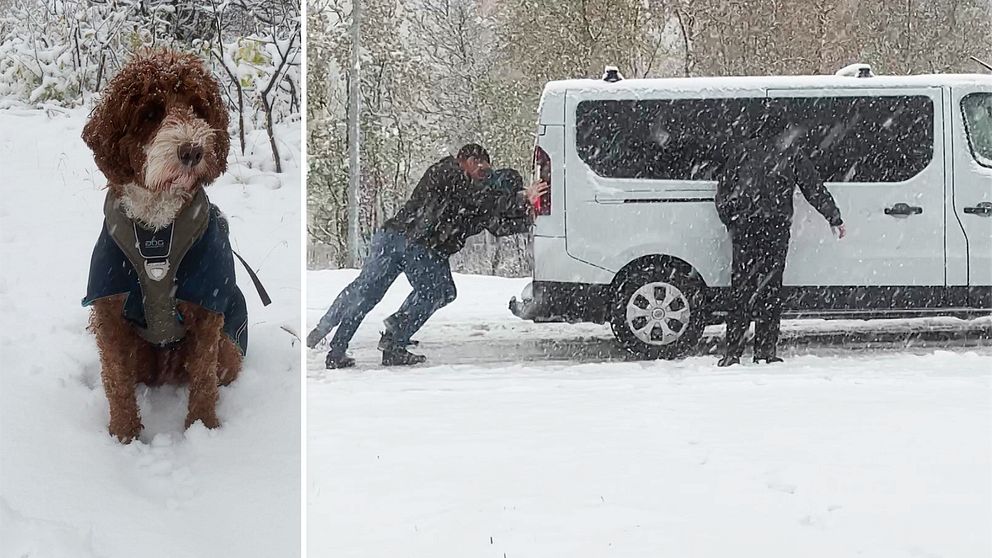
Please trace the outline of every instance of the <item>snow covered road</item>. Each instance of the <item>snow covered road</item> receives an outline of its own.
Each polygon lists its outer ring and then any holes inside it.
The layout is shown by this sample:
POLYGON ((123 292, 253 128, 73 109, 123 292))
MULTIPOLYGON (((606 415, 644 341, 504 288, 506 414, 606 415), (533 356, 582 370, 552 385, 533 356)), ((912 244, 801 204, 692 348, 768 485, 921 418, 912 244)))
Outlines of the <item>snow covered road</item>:
MULTIPOLYGON (((310 351, 308 393, 308 518, 310 555, 443 557, 758 556, 986 557, 992 554, 992 350, 983 334, 988 322, 930 321, 885 324, 798 322, 786 326, 797 341, 786 347, 786 364, 716 369, 712 355, 672 362, 623 362, 613 353, 554 354, 555 346, 607 345, 610 333, 603 326, 524 323, 511 316, 504 305, 525 283, 519 280, 458 276, 459 300, 435 315, 418 337, 433 365, 409 370, 376 367, 374 346, 381 320, 398 306, 408 287, 402 278, 366 321, 352 345, 362 370, 324 372, 321 351, 310 351), (958 328, 969 341, 951 351, 930 346, 880 350, 805 346, 802 332, 858 327, 895 330, 958 328), (548 348, 553 360, 540 360, 541 347, 548 348)), ((313 324, 354 271, 309 272, 308 324, 313 324)))
MULTIPOLYGON (((428 355, 432 363, 501 366, 509 362, 536 362, 557 361, 580 362, 629 361, 634 358, 618 347, 608 325, 543 323, 539 324, 518 319, 509 312, 507 305, 511 297, 518 296, 529 280, 455 274, 459 296, 451 305, 439 311, 415 337, 420 343, 419 350, 428 355)), ((789 356, 808 354, 828 355, 884 351, 925 353, 936 348, 992 347, 992 316, 969 320, 950 318, 863 320, 793 320, 783 322, 780 353, 789 356)), ((383 319, 397 309, 411 288, 402 275, 383 300, 364 321, 350 347, 360 367, 376 367, 381 354, 375 348, 383 319)), ((307 325, 315 324, 339 291, 357 275, 354 270, 308 272, 307 325)), ((696 354, 716 354, 720 349, 725 328, 721 325, 707 328, 696 354)), ((323 351, 309 351, 308 367, 312 376, 323 376, 323 351)))

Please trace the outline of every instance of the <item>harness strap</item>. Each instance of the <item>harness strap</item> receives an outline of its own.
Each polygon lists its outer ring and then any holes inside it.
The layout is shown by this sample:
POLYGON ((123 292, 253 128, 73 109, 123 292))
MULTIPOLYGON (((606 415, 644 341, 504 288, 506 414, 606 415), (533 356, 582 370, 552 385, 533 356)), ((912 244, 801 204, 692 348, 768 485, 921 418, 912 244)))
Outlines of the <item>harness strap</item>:
POLYGON ((139 335, 153 344, 164 345, 182 339, 186 332, 176 308, 175 279, 180 264, 191 247, 207 231, 209 220, 209 202, 203 190, 199 189, 190 202, 176 217, 173 223, 160 231, 148 231, 125 215, 117 200, 108 192, 104 207, 107 232, 129 260, 137 274, 142 296, 146 327, 138 329, 139 335))
POLYGON ((268 306, 272 302, 264 287, 256 274, 242 257, 232 248, 234 254, 242 264, 249 275, 264 306, 268 306))

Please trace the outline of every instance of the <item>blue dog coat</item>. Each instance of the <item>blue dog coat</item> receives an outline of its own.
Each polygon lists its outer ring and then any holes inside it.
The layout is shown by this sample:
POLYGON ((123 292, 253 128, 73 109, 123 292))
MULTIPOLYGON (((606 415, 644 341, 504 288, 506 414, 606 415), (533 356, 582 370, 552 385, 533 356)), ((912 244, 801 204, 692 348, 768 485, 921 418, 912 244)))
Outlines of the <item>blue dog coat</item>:
MULTIPOLYGON (((210 204, 201 190, 203 205, 209 207, 208 220, 204 232, 192 244, 179 263, 171 289, 175 301, 184 301, 224 315, 224 332, 238 347, 243 356, 246 352, 248 343, 246 301, 237 285, 233 253, 229 241, 229 228, 226 220, 215 205, 210 204)), ((158 231, 150 231, 133 222, 133 238, 145 262, 132 262, 107 228, 109 223, 105 220, 92 255, 86 295, 82 301, 83 306, 88 306, 98 299, 125 293, 124 317, 142 332, 146 332, 149 324, 145 314, 145 301, 136 266, 142 265, 156 279, 163 274, 155 265, 169 267, 168 263, 162 264, 169 249, 172 233, 171 227, 158 231)), ((173 305, 172 313, 180 329, 183 318, 173 305)), ((130 231, 124 231, 118 237, 132 238, 130 231)))

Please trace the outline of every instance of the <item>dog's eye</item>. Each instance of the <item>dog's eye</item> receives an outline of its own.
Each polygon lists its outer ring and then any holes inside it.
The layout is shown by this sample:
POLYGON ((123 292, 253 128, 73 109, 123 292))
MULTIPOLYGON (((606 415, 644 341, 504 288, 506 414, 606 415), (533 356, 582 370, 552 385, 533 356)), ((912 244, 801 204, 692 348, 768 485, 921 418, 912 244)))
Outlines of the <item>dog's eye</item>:
POLYGON ((152 106, 145 109, 143 113, 143 119, 148 122, 152 122, 156 121, 160 119, 162 115, 162 108, 158 106, 152 106))

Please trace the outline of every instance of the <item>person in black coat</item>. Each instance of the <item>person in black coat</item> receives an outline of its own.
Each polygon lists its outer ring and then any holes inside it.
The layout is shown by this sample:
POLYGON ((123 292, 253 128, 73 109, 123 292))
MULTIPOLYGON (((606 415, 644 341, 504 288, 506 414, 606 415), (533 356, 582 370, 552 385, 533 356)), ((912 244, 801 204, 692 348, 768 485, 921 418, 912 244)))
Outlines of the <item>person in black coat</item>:
POLYGON ((809 202, 828 222, 840 239, 846 234, 840 212, 813 164, 799 151, 800 139, 806 132, 802 125, 768 122, 759 137, 746 141, 730 150, 718 182, 715 204, 719 217, 728 229, 733 244, 732 305, 727 317, 726 352, 718 366, 738 365, 743 352, 744 336, 753 316, 755 322, 754 361, 781 362, 776 352, 780 328, 782 280, 788 249, 793 211, 793 192, 797 185, 809 202))
POLYGON ((406 275, 413 289, 398 311, 386 319, 386 329, 379 342, 383 365, 406 365, 424 362, 425 357, 407 351, 412 336, 434 312, 453 301, 457 293, 450 271, 449 257, 463 248, 468 237, 487 229, 497 233, 512 234, 530 229, 530 203, 548 188, 541 182, 526 188, 497 188, 488 183, 493 177, 488 153, 476 143, 463 146, 456 157, 446 157, 428 168, 404 206, 373 236, 370 252, 358 277, 341 292, 306 340, 311 349, 337 327, 325 363, 328 369, 354 366, 354 360, 346 354, 348 344, 365 316, 382 298, 401 272, 406 275), (520 220, 526 220, 526 229, 520 220))

